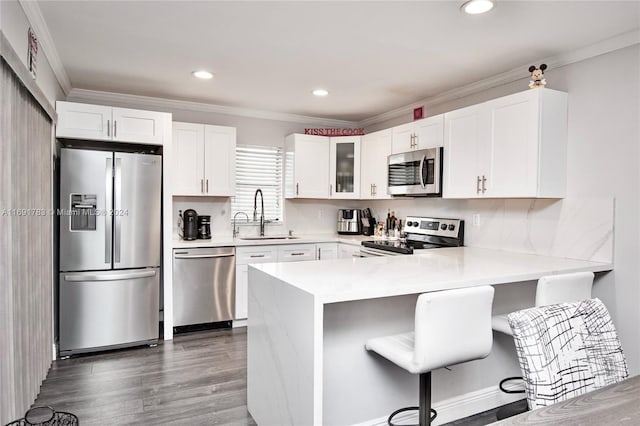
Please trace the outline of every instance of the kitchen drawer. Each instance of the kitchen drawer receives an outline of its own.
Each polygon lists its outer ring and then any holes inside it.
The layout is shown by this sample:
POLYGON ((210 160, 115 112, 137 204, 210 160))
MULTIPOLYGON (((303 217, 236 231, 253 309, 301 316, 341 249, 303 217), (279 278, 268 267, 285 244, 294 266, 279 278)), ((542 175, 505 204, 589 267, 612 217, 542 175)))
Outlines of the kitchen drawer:
POLYGON ((278 262, 278 246, 255 246, 253 247, 238 247, 236 250, 236 265, 242 265, 254 263, 261 263, 278 262))
POLYGON ((294 245, 289 245, 278 247, 278 262, 290 262, 312 260, 316 260, 316 248, 315 244, 296 244, 294 245))

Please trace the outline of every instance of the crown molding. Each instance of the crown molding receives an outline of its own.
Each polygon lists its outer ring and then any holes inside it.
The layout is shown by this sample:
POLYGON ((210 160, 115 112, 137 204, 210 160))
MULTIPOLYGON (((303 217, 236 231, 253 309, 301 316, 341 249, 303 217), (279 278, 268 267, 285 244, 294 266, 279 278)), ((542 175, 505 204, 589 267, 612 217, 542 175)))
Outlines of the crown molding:
POLYGON ((32 0, 19 0, 19 3, 23 10, 31 26, 37 35, 39 43, 52 69, 55 76, 65 95, 69 93, 72 87, 70 81, 59 55, 52 37, 49 31, 48 27, 37 2, 32 0))
POLYGON ((341 127, 356 127, 357 122, 277 112, 245 108, 218 105, 189 101, 176 100, 161 98, 127 94, 72 88, 67 97, 68 101, 82 101, 104 103, 104 104, 119 103, 131 104, 142 107, 149 107, 162 110, 173 109, 213 113, 269 120, 299 123, 310 125, 341 127))
MULTIPOLYGON (((527 78, 523 72, 531 63, 527 64, 479 81, 446 91, 418 102, 392 110, 360 121, 357 127, 364 127, 404 116, 410 117, 415 107, 422 106, 426 108, 471 95, 479 92, 527 78)), ((634 30, 602 41, 589 46, 544 59, 530 62, 533 63, 545 63, 553 69, 579 62, 640 43, 640 30, 634 30)))

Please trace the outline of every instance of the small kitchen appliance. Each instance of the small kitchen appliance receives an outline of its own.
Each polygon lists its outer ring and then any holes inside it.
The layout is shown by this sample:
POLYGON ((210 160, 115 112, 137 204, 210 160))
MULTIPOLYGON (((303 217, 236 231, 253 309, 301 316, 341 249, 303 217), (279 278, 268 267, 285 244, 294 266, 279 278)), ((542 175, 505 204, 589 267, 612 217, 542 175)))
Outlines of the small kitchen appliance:
POLYGON ((363 241, 360 257, 365 257, 399 255, 418 253, 423 250, 429 249, 449 247, 459 247, 464 245, 464 220, 458 219, 449 219, 420 217, 408 216, 405 221, 405 229, 406 237, 402 239, 392 240, 379 240, 363 241))
POLYGON ((421 196, 438 197, 442 196, 442 180, 443 148, 440 147, 395 154, 388 156, 388 194, 395 196, 421 196))
POLYGON ((371 236, 375 234, 376 226, 376 221, 372 214, 371 210, 368 207, 362 210, 361 224, 362 222, 362 234, 366 236, 371 236))
POLYGON ((197 226, 198 230, 197 239, 211 239, 211 228, 210 230, 211 216, 209 215, 197 215, 197 226))
POLYGON ((196 211, 192 209, 188 209, 183 212, 183 225, 184 227, 183 232, 183 236, 184 240, 196 240, 198 236, 198 225, 197 220, 198 216, 196 211))
POLYGON ((360 210, 356 209, 338 209, 337 232, 339 234, 346 234, 357 235, 362 233, 361 216, 360 210))

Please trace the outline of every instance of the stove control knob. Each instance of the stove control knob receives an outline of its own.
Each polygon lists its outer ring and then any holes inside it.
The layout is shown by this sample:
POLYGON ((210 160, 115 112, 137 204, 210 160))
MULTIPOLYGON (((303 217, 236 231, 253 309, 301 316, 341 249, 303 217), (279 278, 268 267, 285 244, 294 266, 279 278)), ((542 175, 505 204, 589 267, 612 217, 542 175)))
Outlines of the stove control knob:
POLYGON ((417 224, 417 222, 411 222, 411 221, 407 223, 407 226, 416 226, 417 224))
POLYGON ((448 226, 448 230, 450 231, 454 231, 455 229, 455 225, 453 224, 449 224, 448 226))
POLYGON ((443 231, 447 229, 447 224, 444 224, 444 222, 441 226, 441 230, 443 230, 443 231))

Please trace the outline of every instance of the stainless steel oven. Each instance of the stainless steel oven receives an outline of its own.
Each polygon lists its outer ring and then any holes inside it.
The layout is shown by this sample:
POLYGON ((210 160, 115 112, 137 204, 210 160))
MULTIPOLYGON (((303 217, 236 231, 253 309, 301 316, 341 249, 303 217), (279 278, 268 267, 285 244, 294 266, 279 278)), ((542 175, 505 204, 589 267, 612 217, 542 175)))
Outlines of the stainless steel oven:
POLYGON ((388 194, 396 196, 427 196, 438 197, 442 195, 442 147, 436 148, 413 151, 388 156, 388 194))

